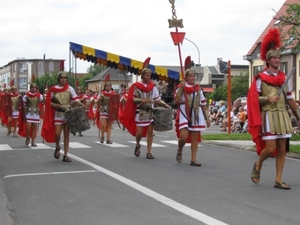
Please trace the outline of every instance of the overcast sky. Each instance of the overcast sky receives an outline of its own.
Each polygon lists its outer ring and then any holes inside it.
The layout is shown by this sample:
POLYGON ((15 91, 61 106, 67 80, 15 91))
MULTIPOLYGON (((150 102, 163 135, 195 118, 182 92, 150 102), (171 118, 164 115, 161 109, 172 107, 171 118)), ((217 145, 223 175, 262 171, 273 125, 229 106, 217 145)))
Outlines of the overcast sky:
MULTIPOLYGON (((176 28, 169 28, 168 19, 172 18, 171 4, 166 0, 83 0, 1 0, 0 15, 0 67, 20 57, 31 59, 42 58, 44 54, 49 58, 66 60, 65 69, 69 70, 69 41, 144 62, 147 57, 151 57, 151 65, 179 65, 178 49, 173 43, 170 34, 176 28)), ((200 51, 200 65, 216 65, 217 58, 221 57, 225 61, 231 60, 231 64, 247 64, 243 57, 249 50, 275 14, 273 10, 278 11, 285 1, 281 0, 231 0, 227 1, 221 0, 175 0, 175 7, 177 19, 183 19, 184 28, 179 28, 179 32, 185 32, 188 39, 194 42, 200 51)), ((197 64, 199 59, 197 48, 192 43, 185 40, 181 47, 183 61, 189 54, 197 64)), ((77 59, 77 72, 85 72, 90 65, 90 63, 77 59)))

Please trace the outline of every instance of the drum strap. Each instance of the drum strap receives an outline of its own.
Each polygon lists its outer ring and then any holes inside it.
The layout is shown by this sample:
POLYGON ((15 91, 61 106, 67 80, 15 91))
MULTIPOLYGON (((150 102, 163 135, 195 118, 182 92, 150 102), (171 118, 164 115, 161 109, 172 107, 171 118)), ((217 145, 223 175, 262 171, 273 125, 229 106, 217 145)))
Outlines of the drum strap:
MULTIPOLYGON (((195 87, 194 85, 194 90, 191 104, 190 113, 190 119, 192 115, 192 110, 194 105, 195 91, 195 87)), ((188 127, 191 127, 192 123, 191 125, 191 120, 189 121, 185 113, 184 114, 180 107, 179 106, 179 109, 182 115, 187 119, 188 123, 188 127)))
POLYGON ((192 111, 194 107, 195 93, 196 89, 195 91, 195 84, 194 86, 194 90, 192 99, 190 111, 189 110, 190 114, 190 121, 188 121, 188 126, 191 127, 191 121, 192 115, 192 111))

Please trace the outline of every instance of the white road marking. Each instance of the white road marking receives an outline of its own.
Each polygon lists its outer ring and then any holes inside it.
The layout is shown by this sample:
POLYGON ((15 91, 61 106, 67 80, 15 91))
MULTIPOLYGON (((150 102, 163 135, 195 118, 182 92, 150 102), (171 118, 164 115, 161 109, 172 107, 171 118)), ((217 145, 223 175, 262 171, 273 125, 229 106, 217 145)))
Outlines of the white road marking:
POLYGON ((0 151, 14 150, 8 145, 8 144, 0 144, 0 151))
POLYGON ((70 157, 86 165, 90 166, 95 169, 121 182, 130 187, 135 189, 140 192, 166 205, 176 210, 177 210, 186 215, 208 225, 229 225, 221 221, 217 220, 202 213, 186 206, 173 200, 153 191, 152 190, 137 183, 124 177, 117 174, 102 167, 90 162, 86 160, 69 153, 70 157))
POLYGON ((31 144, 28 146, 32 149, 51 149, 54 147, 51 147, 42 143, 36 143, 37 146, 35 147, 31 146, 31 144))
POLYGON ((5 178, 19 177, 30 176, 47 175, 51 175, 64 174, 71 174, 80 173, 84 173, 99 172, 98 170, 87 170, 85 171, 72 171, 56 172, 40 173, 36 173, 20 174, 9 175, 2 177, 5 178))
MULTIPOLYGON (((163 142, 171 144, 178 145, 178 140, 169 140, 165 141, 161 141, 163 142)), ((186 143, 185 146, 191 146, 191 143, 186 143)), ((200 144, 198 144, 198 146, 203 146, 200 144)))
MULTIPOLYGON (((159 144, 153 143, 152 142, 152 147, 167 147, 167 146, 159 144)), ((145 146, 147 146, 147 142, 145 141, 140 141, 140 145, 145 146)), ((128 142, 136 144, 136 142, 134 141, 130 141, 128 142)))
POLYGON ((130 147, 130 146, 117 143, 113 142, 113 144, 106 144, 106 142, 102 143, 99 142, 101 141, 93 141, 97 144, 103 145, 114 148, 123 147, 130 147))
POLYGON ((70 148, 93 148, 91 146, 85 145, 78 142, 70 142, 69 145, 70 148))

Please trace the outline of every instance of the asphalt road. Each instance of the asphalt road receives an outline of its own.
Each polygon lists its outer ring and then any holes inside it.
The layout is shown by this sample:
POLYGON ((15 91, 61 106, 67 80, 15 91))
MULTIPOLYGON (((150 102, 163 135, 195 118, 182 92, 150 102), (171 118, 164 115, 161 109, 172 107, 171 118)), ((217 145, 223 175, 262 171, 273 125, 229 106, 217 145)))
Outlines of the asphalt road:
MULTIPOLYGON (((120 224, 141 225, 187 224, 232 225, 251 225, 255 224, 274 225, 281 224, 300 225, 300 216, 297 209, 300 204, 300 182, 298 172, 300 168, 299 159, 287 159, 283 177, 285 182, 291 185, 292 189, 288 191, 273 188, 275 176, 274 159, 270 159, 265 162, 261 176, 261 182, 258 186, 251 182, 250 175, 253 164, 257 159, 257 155, 253 152, 203 143, 199 143, 198 160, 202 163, 202 167, 193 167, 189 166, 190 156, 190 151, 188 146, 184 148, 182 164, 178 164, 175 160, 177 146, 174 132, 155 133, 152 153, 157 158, 153 160, 146 159, 146 145, 142 142, 141 155, 138 159, 133 155, 134 143, 134 138, 114 125, 112 141, 114 145, 100 144, 98 138, 98 130, 94 127, 83 133, 84 137, 71 136, 70 156, 74 162, 67 163, 54 159, 53 155, 54 147, 52 143, 42 143, 40 136, 37 141, 39 147, 33 148, 24 145, 25 139, 5 136, 6 128, 0 128, 0 170, 1 176, 0 187, 4 197, 7 201, 11 223, 4 224, 0 216, 0 224, 7 225, 54 225, 58 224, 69 225, 96 224, 111 225, 120 224)), ((214 126, 206 132, 219 132, 220 127, 214 126)))

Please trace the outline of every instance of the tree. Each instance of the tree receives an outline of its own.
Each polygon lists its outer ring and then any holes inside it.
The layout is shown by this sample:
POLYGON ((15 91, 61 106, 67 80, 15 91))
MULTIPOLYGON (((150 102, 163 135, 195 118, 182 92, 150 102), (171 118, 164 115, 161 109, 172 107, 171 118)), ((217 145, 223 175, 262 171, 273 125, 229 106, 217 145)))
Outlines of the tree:
POLYGON ((300 40, 300 0, 298 3, 288 4, 286 4, 286 10, 285 14, 281 15, 278 15, 273 18, 278 21, 277 24, 279 29, 281 33, 282 51, 289 49, 293 52, 296 52, 300 50, 300 44, 299 46, 300 40))
MULTIPOLYGON (((249 77, 248 73, 243 74, 242 72, 239 76, 235 76, 232 78, 231 85, 231 99, 232 101, 238 98, 239 97, 247 96, 249 84, 249 77)), ((208 99, 212 99, 218 101, 222 100, 226 100, 227 102, 228 96, 228 86, 219 86, 215 91, 208 96, 208 99)))
POLYGON ((90 66, 87 70, 87 72, 90 76, 91 74, 93 78, 94 77, 100 73, 107 68, 106 66, 98 64, 92 64, 94 65, 90 65, 90 66))

